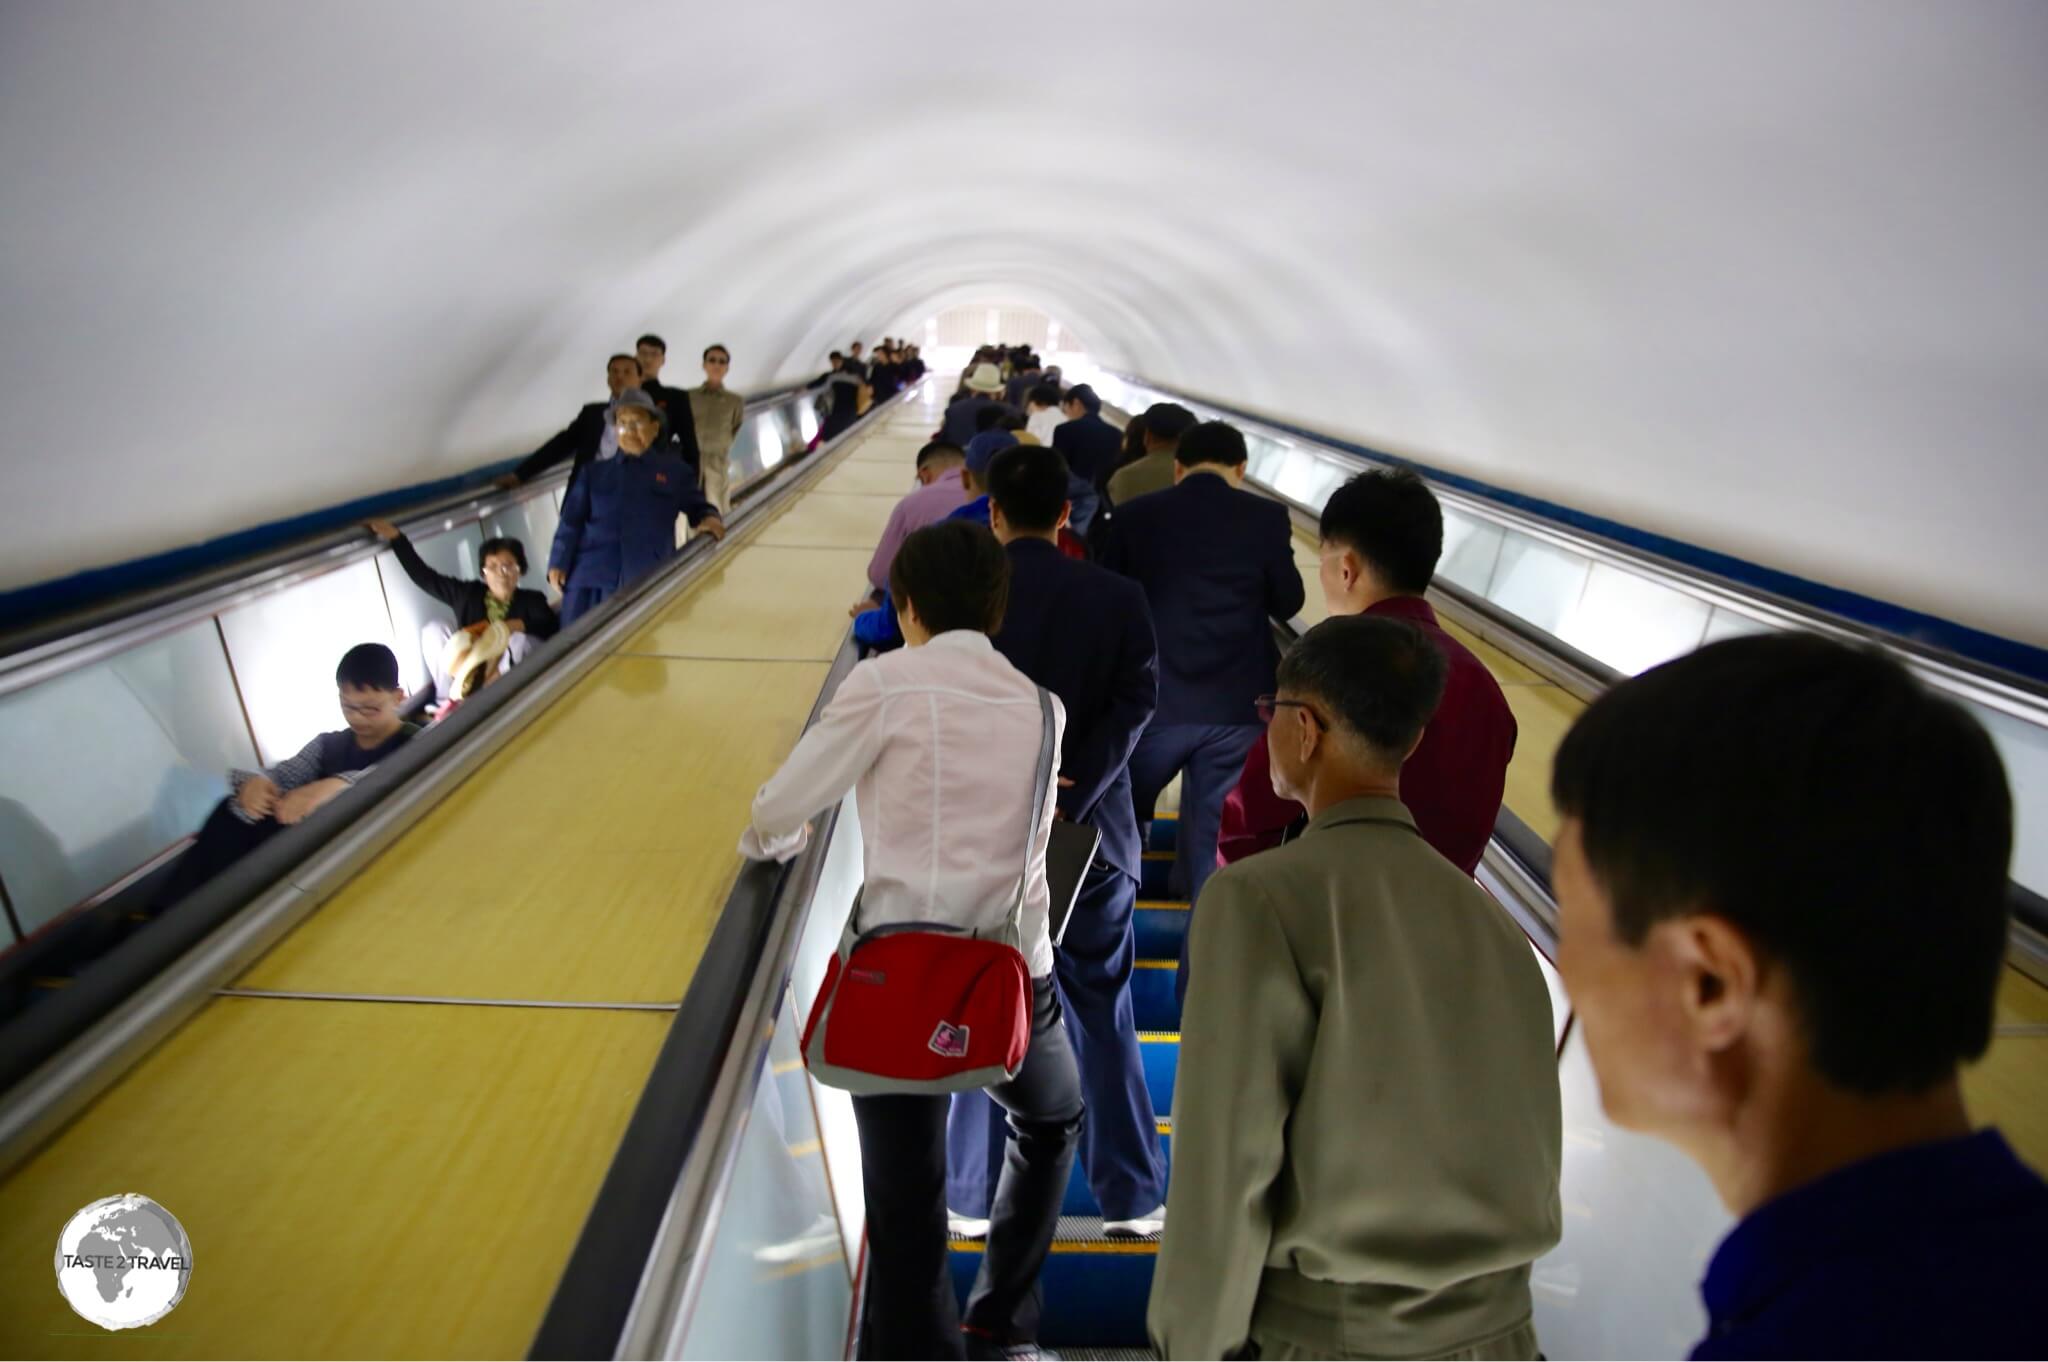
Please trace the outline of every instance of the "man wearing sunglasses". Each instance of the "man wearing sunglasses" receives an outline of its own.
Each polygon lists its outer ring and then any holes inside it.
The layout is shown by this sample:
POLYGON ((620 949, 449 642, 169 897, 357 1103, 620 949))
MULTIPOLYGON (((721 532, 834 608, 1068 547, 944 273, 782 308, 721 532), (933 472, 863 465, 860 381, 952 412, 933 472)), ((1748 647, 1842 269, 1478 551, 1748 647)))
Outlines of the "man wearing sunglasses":
POLYGON ((700 458, 702 490, 722 515, 730 511, 730 452, 744 421, 745 398, 725 386, 732 359, 726 346, 715 343, 704 350, 702 360, 706 381, 687 392, 700 458))

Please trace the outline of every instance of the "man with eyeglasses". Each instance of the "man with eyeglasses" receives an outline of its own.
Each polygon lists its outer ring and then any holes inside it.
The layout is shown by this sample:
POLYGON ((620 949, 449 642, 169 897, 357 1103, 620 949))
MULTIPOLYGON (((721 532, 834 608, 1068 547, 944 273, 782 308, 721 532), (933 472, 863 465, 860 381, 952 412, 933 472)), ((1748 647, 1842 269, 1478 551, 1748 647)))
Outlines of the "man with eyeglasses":
POLYGON ((231 771, 231 794, 221 802, 179 859, 168 883, 154 901, 149 916, 165 911, 287 827, 299 824, 346 791, 421 730, 403 718, 404 691, 395 654, 383 643, 364 643, 349 649, 341 659, 334 676, 345 728, 316 736, 296 754, 260 771, 231 771))
POLYGON ((542 591, 519 587, 528 565, 524 546, 517 538, 490 538, 480 548, 482 580, 466 580, 438 572, 424 561, 411 541, 389 520, 371 519, 366 527, 390 545, 400 566, 418 589, 454 611, 454 626, 441 618, 428 621, 421 629, 422 656, 433 676, 438 696, 444 701, 455 696, 453 680, 444 667, 449 639, 457 632, 482 633, 491 623, 503 622, 511 633, 506 652, 498 664, 501 670, 519 664, 536 646, 559 630, 559 618, 542 591))
POLYGON ((730 451, 744 423, 745 398, 725 386, 731 363, 730 351, 723 344, 712 344, 703 351, 702 362, 706 381, 688 391, 687 397, 693 417, 704 494, 723 514, 730 511, 730 451))
POLYGON ((560 614, 563 628, 677 553, 677 518, 684 517, 717 540, 725 536, 725 523, 699 489, 695 469, 668 449, 657 447, 662 422, 651 398, 636 389, 621 396, 618 417, 619 457, 591 464, 568 485, 550 558, 548 580, 563 596, 560 614))
POLYGON ((695 423, 691 416, 691 404, 686 391, 665 386, 658 378, 666 360, 666 342, 659 336, 651 333, 639 337, 634 351, 642 374, 640 387, 654 402, 662 417, 661 445, 694 466, 701 464, 701 456, 695 423))
POLYGON ((1189 927, 1200 986, 1187 996, 1175 1094, 1172 1180, 1147 1322, 1160 1356, 1536 1358, 1530 1265, 1559 1241, 1562 1122, 1549 994, 1526 935, 1483 889, 1424 841, 1400 796, 1404 767, 1444 689, 1446 660, 1423 629, 1408 620, 1361 616, 1329 619, 1300 638, 1278 667, 1277 694, 1260 697, 1275 789, 1305 806, 1311 820, 1300 838, 1216 872, 1189 927))

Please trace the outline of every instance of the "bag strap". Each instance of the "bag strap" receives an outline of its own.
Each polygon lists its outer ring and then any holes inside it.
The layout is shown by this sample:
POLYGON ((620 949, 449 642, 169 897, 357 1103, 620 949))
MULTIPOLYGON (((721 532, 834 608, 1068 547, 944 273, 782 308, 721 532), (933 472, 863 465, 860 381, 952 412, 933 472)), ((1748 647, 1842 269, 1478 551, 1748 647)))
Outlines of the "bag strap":
POLYGON ((1021 950, 1021 929, 1023 908, 1027 894, 1029 870, 1041 813, 1052 777, 1054 757, 1054 722, 1049 692, 1041 685, 1036 688, 1041 715, 1041 740, 1032 793, 1027 812, 1023 859, 1016 896, 1007 923, 1013 943, 1021 950))

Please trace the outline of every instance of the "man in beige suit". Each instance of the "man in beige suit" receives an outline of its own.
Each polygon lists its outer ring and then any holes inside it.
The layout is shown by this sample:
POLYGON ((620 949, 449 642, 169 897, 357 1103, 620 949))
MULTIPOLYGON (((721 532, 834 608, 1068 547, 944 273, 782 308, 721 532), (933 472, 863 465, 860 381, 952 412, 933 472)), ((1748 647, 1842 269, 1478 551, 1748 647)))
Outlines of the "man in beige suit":
POLYGON ((1488 895, 1423 840, 1398 796, 1399 765, 1415 747, 1443 689, 1445 661, 1423 633, 1406 620, 1361 616, 1326 620, 1298 642, 1278 668, 1278 696, 1263 699, 1275 791, 1304 804, 1312 819, 1300 838, 1227 867, 1208 880, 1192 924, 1193 981, 1183 1021, 1168 1218, 1150 1305, 1149 1328, 1162 1355, 1173 1358, 1259 1357, 1535 1358, 1538 1345, 1531 1320, 1530 1264, 1560 1238, 1561 1117, 1549 996, 1526 937, 1488 895))

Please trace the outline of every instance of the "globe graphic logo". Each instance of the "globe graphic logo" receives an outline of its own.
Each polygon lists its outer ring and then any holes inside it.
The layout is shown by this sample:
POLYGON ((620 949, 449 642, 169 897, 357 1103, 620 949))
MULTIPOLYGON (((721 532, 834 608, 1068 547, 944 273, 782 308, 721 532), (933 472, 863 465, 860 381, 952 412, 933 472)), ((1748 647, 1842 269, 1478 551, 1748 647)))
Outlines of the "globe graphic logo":
POLYGON ((100 1199, 77 1212, 61 1231, 55 1262, 59 1290, 78 1315, 108 1330, 122 1330, 154 1324, 178 1305, 190 1281, 192 1257, 190 1241, 177 1218, 147 1196, 131 1193, 100 1199))

